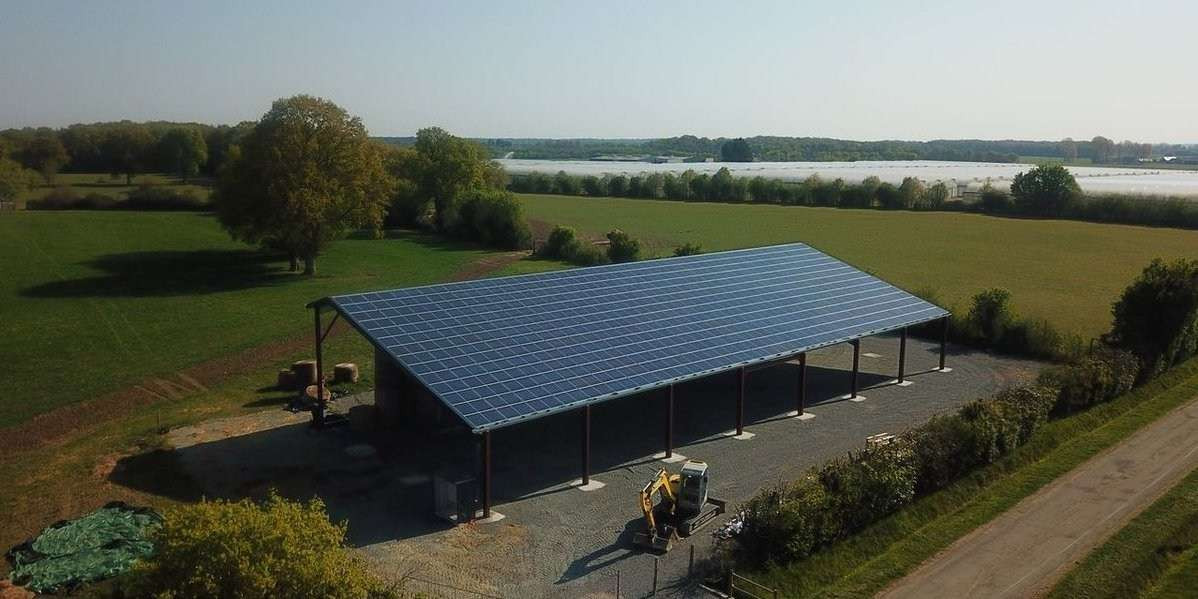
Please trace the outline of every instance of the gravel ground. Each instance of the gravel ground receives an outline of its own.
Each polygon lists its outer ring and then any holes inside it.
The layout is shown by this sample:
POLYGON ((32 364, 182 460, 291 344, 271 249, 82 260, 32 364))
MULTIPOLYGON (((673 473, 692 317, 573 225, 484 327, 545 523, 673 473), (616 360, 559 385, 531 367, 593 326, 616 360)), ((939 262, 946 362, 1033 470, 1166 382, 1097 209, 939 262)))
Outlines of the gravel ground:
MULTIPOLYGON (((636 492, 664 465, 674 472, 681 466, 652 458, 664 445, 664 393, 660 391, 596 405, 592 418, 592 478, 605 486, 585 492, 569 484, 580 476, 580 414, 568 413, 502 429, 493 434, 494 505, 504 518, 496 522, 452 527, 431 517, 430 473, 438 471, 475 472, 478 451, 474 435, 455 433, 432 435, 374 429, 369 395, 337 401, 354 425, 319 433, 306 427, 306 415, 276 411, 209 422, 172 431, 168 439, 177 450, 180 464, 211 497, 261 496, 272 487, 293 498, 322 497, 334 519, 348 521, 350 541, 387 577, 407 580, 409 587, 454 596, 614 596, 618 577, 623 597, 647 596, 653 585, 654 556, 632 548, 631 537, 641 524, 636 492), (354 458, 344 449, 366 443, 378 454, 354 458)), ((785 364, 749 374, 746 417, 751 440, 728 437, 735 424, 735 377, 729 374, 680 386, 676 393, 675 452, 710 463, 713 495, 736 505, 765 484, 796 477, 808 468, 863 444, 864 437, 881 432, 899 432, 962 403, 1035 376, 1037 363, 950 348, 948 373, 935 372, 938 345, 913 339, 908 344, 908 371, 912 386, 892 385, 898 346, 895 336, 863 339, 860 381, 864 402, 846 401, 852 350, 847 344, 809 354, 808 411, 816 418, 802 421, 785 416, 794 406, 797 365, 785 364)), ((690 596, 692 589, 683 582, 690 544, 703 556, 716 522, 659 560, 659 595, 690 596)))

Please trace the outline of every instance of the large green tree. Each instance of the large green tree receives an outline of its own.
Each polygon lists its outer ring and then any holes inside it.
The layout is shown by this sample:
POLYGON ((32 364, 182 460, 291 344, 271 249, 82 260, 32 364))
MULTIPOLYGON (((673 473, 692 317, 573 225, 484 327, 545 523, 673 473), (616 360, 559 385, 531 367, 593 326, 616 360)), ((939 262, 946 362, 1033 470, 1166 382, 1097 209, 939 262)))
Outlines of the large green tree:
POLYGON ((488 157, 485 148, 472 141, 457 137, 438 127, 430 127, 418 131, 415 146, 419 162, 412 166, 418 196, 430 202, 434 209, 434 223, 437 229, 443 232, 451 232, 457 226, 459 197, 464 191, 474 188, 500 188, 507 181, 502 169, 488 157))
POLYGON ((132 184, 134 177, 144 171, 154 143, 153 137, 147 128, 131 123, 122 123, 107 131, 101 145, 101 151, 108 163, 108 170, 114 176, 125 176, 127 184, 132 184))
POLYGON ((25 168, 18 162, 5 158, 0 158, 0 200, 5 202, 14 201, 17 196, 31 188, 36 176, 33 172, 25 168))
POLYGON ((1039 165, 1016 175, 1011 186, 1011 192, 1019 212, 1043 216, 1061 216, 1081 197, 1080 188, 1073 176, 1063 165, 1039 165))
POLYGON ((62 167, 69 163, 70 157, 66 149, 57 136, 52 134, 43 134, 35 137, 28 142, 20 152, 21 161, 25 166, 38 172, 42 175, 46 183, 53 183, 55 177, 62 167))
POLYGON ((383 168, 382 148, 370 141, 361 120, 328 100, 302 95, 276 101, 236 150, 231 151, 213 196, 221 222, 235 238, 288 252, 304 261, 304 274, 315 274, 315 259, 328 243, 355 228, 380 229, 392 186, 383 168))
POLYGON ((161 164, 171 172, 181 177, 185 182, 199 173, 201 168, 208 161, 208 147, 203 135, 198 129, 190 127, 175 127, 166 132, 158 143, 158 150, 161 164))
POLYGON ((1111 332, 1106 337, 1107 342, 1135 353, 1143 362, 1147 375, 1156 374, 1198 353, 1198 260, 1179 260, 1168 262, 1158 259, 1150 264, 1132 284, 1128 286, 1113 307, 1114 318, 1111 332))

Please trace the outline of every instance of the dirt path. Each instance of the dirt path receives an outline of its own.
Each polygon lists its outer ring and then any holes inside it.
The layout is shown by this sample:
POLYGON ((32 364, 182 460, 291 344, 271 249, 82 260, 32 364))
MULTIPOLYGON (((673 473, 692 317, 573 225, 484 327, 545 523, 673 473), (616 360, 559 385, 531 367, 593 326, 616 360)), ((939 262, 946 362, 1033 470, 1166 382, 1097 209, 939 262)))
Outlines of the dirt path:
POLYGON ((530 252, 521 250, 487 256, 476 261, 458 271, 449 280, 455 282, 481 278, 489 275, 508 265, 528 256, 530 252))
POLYGON ((1167 414, 1113 448, 1093 458, 1049 484, 998 517, 960 540, 878 595, 885 598, 928 597, 1028 597, 1043 594, 1076 563, 1198 466, 1198 399, 1167 414))
MULTIPOLYGON (((312 350, 312 338, 309 333, 259 345, 234 354, 208 360, 177 372, 146 379, 137 384, 102 395, 93 399, 65 406, 37 416, 26 422, 8 429, 0 429, 5 439, 2 447, 11 453, 32 450, 62 442, 90 429, 96 424, 119 418, 135 410, 163 400, 175 399, 192 393, 204 391, 236 375, 254 371, 283 361, 306 350, 312 350)), ((486 256, 463 267, 449 279, 459 281, 483 277, 526 256, 528 252, 509 252, 486 256)), ((335 336, 349 330, 349 326, 339 319, 329 336, 335 336)))

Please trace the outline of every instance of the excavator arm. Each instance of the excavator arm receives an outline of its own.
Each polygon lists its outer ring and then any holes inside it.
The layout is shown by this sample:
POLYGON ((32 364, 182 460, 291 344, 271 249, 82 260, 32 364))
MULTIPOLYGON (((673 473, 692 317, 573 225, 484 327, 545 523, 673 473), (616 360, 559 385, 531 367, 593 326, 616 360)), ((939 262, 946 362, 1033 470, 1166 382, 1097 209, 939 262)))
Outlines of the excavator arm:
POLYGON ((659 492, 672 510, 677 501, 677 487, 679 483, 678 475, 671 476, 663 467, 645 486, 640 493, 639 499, 646 523, 646 529, 650 536, 656 536, 658 531, 654 509, 653 496, 659 492))

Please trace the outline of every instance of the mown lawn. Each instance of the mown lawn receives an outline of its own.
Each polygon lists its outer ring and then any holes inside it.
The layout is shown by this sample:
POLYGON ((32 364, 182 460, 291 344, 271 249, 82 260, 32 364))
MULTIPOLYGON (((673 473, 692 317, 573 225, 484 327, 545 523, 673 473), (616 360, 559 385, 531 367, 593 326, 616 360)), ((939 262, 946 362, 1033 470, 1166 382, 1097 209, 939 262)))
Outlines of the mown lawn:
POLYGON ((30 212, 0 214, 0 328, 5 342, 0 345, 0 361, 5 367, 5 399, 0 404, 0 428, 23 422, 34 415, 138 382, 151 375, 167 374, 212 358, 228 356, 263 343, 310 332, 312 318, 304 304, 323 295, 437 282, 484 254, 484 250, 414 234, 398 234, 385 240, 353 239, 337 242, 317 262, 318 275, 309 278, 287 272, 285 263, 230 239, 211 215, 190 213, 30 212))
POLYGON ((1011 290, 1016 308, 1026 315, 1047 319, 1064 330, 1090 338, 1106 331, 1110 323, 1110 306, 1135 275, 1154 258, 1198 257, 1198 231, 1061 221, 1000 218, 974 214, 888 211, 595 198, 522 194, 521 198, 528 218, 548 224, 566 224, 596 239, 611 228, 621 228, 640 240, 651 255, 669 255, 677 244, 696 242, 708 251, 802 241, 912 290, 932 288, 953 307, 963 308, 971 295, 990 286, 1011 290))
POLYGON ((1137 597, 1193 597, 1198 587, 1198 471, 1195 471, 1131 521, 1066 575, 1047 597, 1056 598, 1087 597, 1091 599, 1137 597))
MULTIPOLYGON (((837 598, 872 596, 966 534, 1018 504, 1024 498, 1167 413, 1198 396, 1198 358, 1192 359, 1156 380, 1113 401, 1063 419, 1052 421, 1035 432, 1029 442, 994 464, 981 469, 942 490, 921 499, 850 538, 807 559, 747 574, 750 578, 782 590, 783 596, 837 598)), ((1097 596, 1081 593, 1062 596, 1084 597, 1097 596)))

